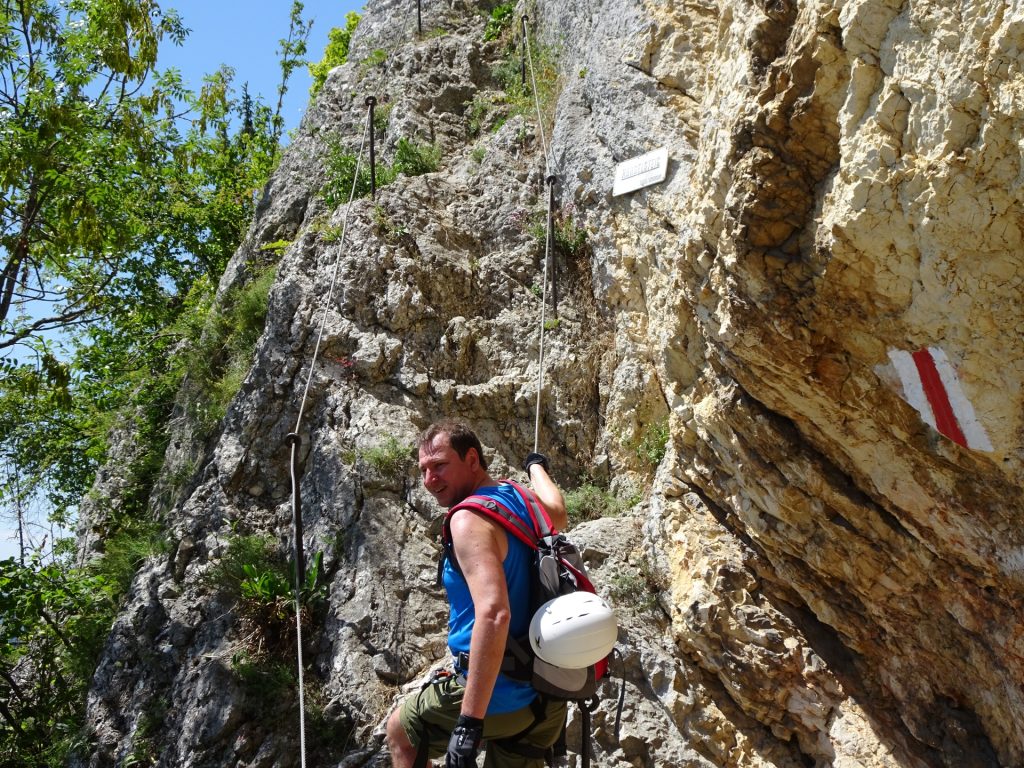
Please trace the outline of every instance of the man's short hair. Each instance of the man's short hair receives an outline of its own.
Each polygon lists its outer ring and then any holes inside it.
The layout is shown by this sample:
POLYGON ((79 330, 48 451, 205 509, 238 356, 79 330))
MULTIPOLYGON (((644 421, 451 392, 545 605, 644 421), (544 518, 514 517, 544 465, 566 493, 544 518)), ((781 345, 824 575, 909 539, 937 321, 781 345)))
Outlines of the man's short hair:
POLYGON ((453 450, 464 460, 470 447, 476 450, 481 468, 486 471, 488 466, 480 440, 472 429, 465 423, 459 420, 446 418, 431 424, 420 436, 418 442, 418 449, 431 443, 435 438, 442 434, 446 435, 453 450))

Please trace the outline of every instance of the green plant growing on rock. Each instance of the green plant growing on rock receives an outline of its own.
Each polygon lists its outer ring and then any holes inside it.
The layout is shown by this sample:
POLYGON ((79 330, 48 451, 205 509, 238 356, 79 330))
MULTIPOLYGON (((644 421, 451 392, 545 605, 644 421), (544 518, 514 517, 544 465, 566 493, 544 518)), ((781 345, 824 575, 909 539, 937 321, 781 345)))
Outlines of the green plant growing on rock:
POLYGON ((648 468, 655 469, 660 464, 666 453, 670 434, 668 418, 646 424, 635 447, 635 454, 648 468))
POLYGON ((361 453, 361 458, 371 467, 383 476, 388 477, 397 477, 404 473, 411 460, 411 446, 400 442, 393 436, 388 436, 383 442, 361 453))
POLYGON ((388 53, 383 49, 375 49, 372 53, 360 61, 360 69, 361 75, 365 75, 371 68, 382 66, 387 59, 388 53))
POLYGON ((327 179, 320 191, 320 196, 330 208, 335 208, 348 202, 351 194, 356 199, 368 196, 371 192, 371 174, 368 160, 360 163, 356 154, 352 152, 339 141, 330 142, 324 164, 327 179))
POLYGON ((572 258, 577 258, 584 254, 587 248, 588 236, 587 230, 576 222, 576 211, 573 205, 569 204, 556 211, 553 216, 553 238, 557 249, 566 256, 572 258))
POLYGON ((390 116, 394 106, 393 101, 385 104, 381 104, 376 107, 374 111, 373 124, 373 129, 376 135, 382 135, 386 134, 387 128, 389 122, 390 116))
POLYGON ((342 224, 331 224, 327 223, 327 217, 320 217, 314 224, 312 228, 324 244, 332 244, 340 241, 343 233, 343 228, 342 224))
POLYGON ((119 526, 120 530, 104 542, 104 554, 89 566, 90 571, 115 589, 115 594, 121 595, 126 593, 137 570, 147 558, 168 552, 168 542, 162 525, 156 520, 133 520, 126 520, 119 526))
POLYGON ((373 210, 372 215, 373 221, 377 229, 379 235, 388 243, 396 243, 410 233, 408 227, 403 224, 396 224, 386 210, 383 205, 375 204, 373 210))
MULTIPOLYGON (((223 416, 228 405, 240 388, 250 367, 254 348, 263 330, 267 314, 269 293, 276 271, 269 267, 258 273, 246 285, 230 290, 221 306, 213 306, 208 292, 191 297, 192 309, 182 315, 176 330, 191 341, 184 356, 186 383, 184 389, 186 410, 193 420, 198 436, 210 436, 223 416)), ((208 282, 203 288, 210 290, 208 282)))
MULTIPOLYGON (((571 203, 554 211, 552 215, 552 239, 555 250, 569 258, 577 259, 586 253, 588 238, 587 230, 576 222, 576 209, 571 203)), ((543 250, 547 229, 547 209, 539 209, 530 215, 526 230, 536 241, 543 250)))
MULTIPOLYGON (((276 541, 268 535, 241 535, 230 538, 225 554, 207 577, 209 582, 235 599, 240 620, 252 640, 255 652, 263 652, 267 641, 274 645, 278 638, 289 637, 291 624, 294 619, 294 563, 288 565, 280 554, 276 541)), ((305 579, 298 595, 303 612, 315 609, 326 598, 326 587, 321 581, 323 553, 317 552, 307 563, 305 579)))
POLYGON ((259 249, 261 251, 274 253, 273 254, 279 258, 292 243, 292 241, 283 239, 261 245, 259 249))
MULTIPOLYGON (((351 152, 339 141, 335 141, 329 147, 325 163, 327 179, 320 192, 321 197, 332 208, 348 202, 355 181, 354 195, 356 199, 368 196, 371 192, 371 175, 368 161, 358 162, 357 156, 351 152)), ((391 183, 401 174, 411 177, 433 172, 439 168, 440 149, 434 146, 418 144, 403 137, 396 144, 391 164, 380 163, 377 168, 376 185, 379 189, 391 183)))
POLYGON ((437 171, 440 160, 440 148, 432 145, 424 145, 415 143, 403 137, 397 142, 393 159, 386 176, 388 183, 401 174, 408 176, 416 176, 437 171))
POLYGON ((627 496, 622 496, 592 483, 586 483, 565 493, 565 500, 568 517, 571 525, 575 525, 582 522, 608 517, 616 517, 624 513, 637 503, 639 499, 638 494, 631 494, 627 496))
POLYGON ((555 108, 562 86, 558 68, 559 53, 557 49, 539 44, 531 36, 529 55, 532 67, 528 64, 526 84, 522 83, 521 55, 517 46, 513 42, 506 50, 505 57, 492 69, 492 76, 501 85, 511 115, 520 115, 532 122, 536 121, 538 106, 544 130, 549 133, 554 121, 555 108), (533 81, 536 81, 536 99, 533 93, 533 81))
POLYGON ((484 33, 484 41, 490 41, 499 38, 511 24, 514 18, 514 14, 517 2, 507 2, 499 5, 492 9, 484 33))
POLYGON ((614 603, 624 606, 628 605, 642 611, 655 611, 659 606, 658 595, 661 589, 661 584, 649 561, 644 559, 634 573, 622 570, 612 578, 610 588, 610 597, 614 603))

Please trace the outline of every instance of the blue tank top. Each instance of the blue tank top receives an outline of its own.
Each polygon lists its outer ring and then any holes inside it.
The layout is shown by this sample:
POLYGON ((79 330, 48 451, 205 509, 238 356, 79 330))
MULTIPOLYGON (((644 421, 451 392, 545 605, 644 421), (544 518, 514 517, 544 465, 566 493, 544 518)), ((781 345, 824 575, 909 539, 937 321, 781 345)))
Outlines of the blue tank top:
MULTIPOLYGON (((528 633, 531 617, 529 609, 530 597, 530 571, 533 550, 506 531, 509 547, 503 564, 511 611, 510 632, 514 638, 528 633)), ((475 619, 474 608, 466 580, 452 565, 450 559, 446 558, 443 573, 443 582, 447 592, 450 609, 448 644, 452 654, 469 653, 471 636, 475 619)), ((499 673, 486 714, 493 715, 515 711, 529 705, 537 693, 528 683, 513 680, 499 673)), ((530 524, 529 514, 517 491, 510 485, 503 485, 478 489, 475 494, 494 498, 530 524)))

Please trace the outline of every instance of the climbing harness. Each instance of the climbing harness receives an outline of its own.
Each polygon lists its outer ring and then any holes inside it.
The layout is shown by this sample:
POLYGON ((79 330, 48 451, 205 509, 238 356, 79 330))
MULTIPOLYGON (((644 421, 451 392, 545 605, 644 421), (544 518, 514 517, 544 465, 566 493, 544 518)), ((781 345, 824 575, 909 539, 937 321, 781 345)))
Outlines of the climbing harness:
POLYGON ((330 306, 335 291, 347 229, 348 220, 355 194, 367 133, 373 134, 372 108, 376 101, 373 97, 367 97, 367 118, 357 159, 349 200, 346 208, 330 286, 323 305, 323 313, 293 431, 287 435, 286 442, 291 448, 291 462, 292 508, 295 570, 295 595, 299 712, 300 768, 305 768, 306 762, 303 652, 302 647, 301 612, 301 594, 305 581, 305 564, 302 519, 299 486, 300 482, 299 451, 302 442, 299 433, 305 408, 322 342, 330 306))

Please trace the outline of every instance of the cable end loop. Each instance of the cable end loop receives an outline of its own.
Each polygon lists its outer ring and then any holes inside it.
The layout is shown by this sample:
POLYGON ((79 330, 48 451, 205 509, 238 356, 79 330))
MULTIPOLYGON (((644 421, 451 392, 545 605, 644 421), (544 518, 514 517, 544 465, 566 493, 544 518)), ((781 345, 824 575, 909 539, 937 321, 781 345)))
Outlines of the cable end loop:
POLYGON ((550 186, 556 184, 558 180, 557 176, 554 174, 549 174, 545 179, 545 183, 550 186))
POLYGON ((295 447, 301 446, 302 440, 299 434, 295 432, 291 432, 286 437, 286 444, 290 446, 295 447))
POLYGON ((373 106, 377 104, 377 98, 371 95, 366 97, 364 104, 367 106, 373 106))

